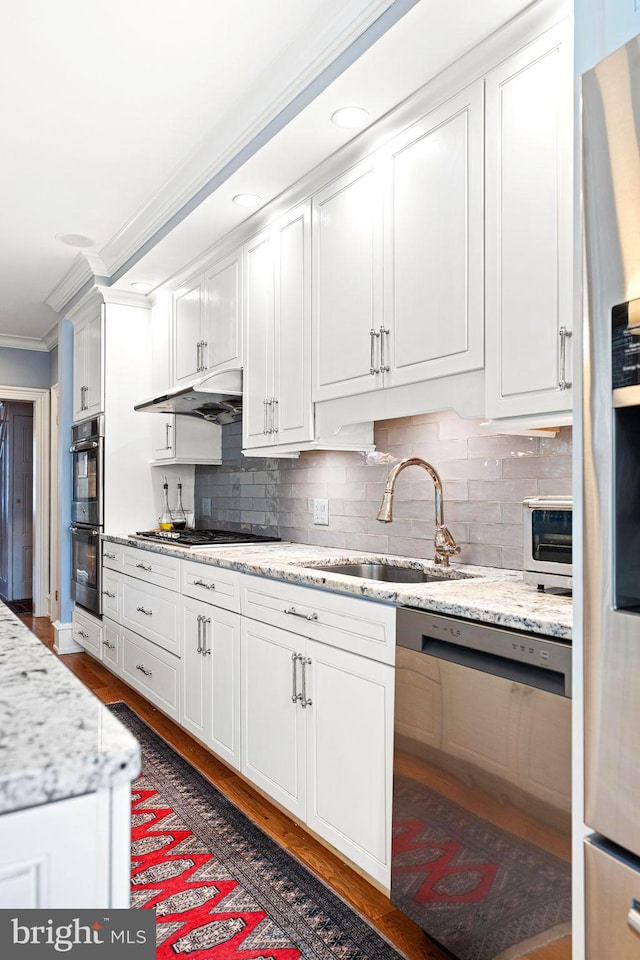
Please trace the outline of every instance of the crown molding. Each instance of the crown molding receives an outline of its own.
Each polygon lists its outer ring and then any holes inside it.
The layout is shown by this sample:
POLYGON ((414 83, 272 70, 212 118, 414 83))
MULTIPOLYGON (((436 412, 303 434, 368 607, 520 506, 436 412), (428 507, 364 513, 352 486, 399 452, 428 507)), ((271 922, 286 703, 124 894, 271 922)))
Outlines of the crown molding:
POLYGON ((49 349, 43 339, 34 337, 28 337, 0 334, 0 347, 6 348, 47 352, 49 349))
POLYGON ((142 254, 178 223, 267 142, 381 35, 415 5, 418 0, 371 0, 365 4, 351 0, 345 4, 341 14, 328 21, 325 15, 318 15, 237 103, 231 104, 227 113, 195 151, 179 166, 174 174, 136 213, 100 251, 107 275, 114 279, 132 265, 129 261, 142 254), (346 63, 337 61, 353 46, 346 63), (372 34, 364 40, 368 30, 372 34))
POLYGON ((58 321, 55 321, 49 329, 45 333, 42 338, 47 350, 50 351, 58 344, 58 321))
POLYGON ((66 318, 74 325, 80 321, 95 315, 101 308, 104 302, 101 289, 94 285, 89 288, 65 314, 66 318))
POLYGON ((44 302, 51 307, 57 313, 61 313, 67 305, 86 283, 90 281, 106 279, 107 273, 105 266, 101 258, 95 254, 80 252, 75 258, 70 268, 58 283, 51 291, 44 302))
POLYGON ((147 309, 151 309, 152 304, 145 294, 113 288, 103 286, 99 286, 98 289, 101 295, 103 302, 107 304, 116 304, 129 306, 140 307, 147 309))

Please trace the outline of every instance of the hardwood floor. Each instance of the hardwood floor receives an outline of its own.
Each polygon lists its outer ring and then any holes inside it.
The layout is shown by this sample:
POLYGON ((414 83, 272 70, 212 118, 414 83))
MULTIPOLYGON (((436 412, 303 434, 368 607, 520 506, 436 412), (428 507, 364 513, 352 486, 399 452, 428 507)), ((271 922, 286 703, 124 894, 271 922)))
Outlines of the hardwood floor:
MULTIPOLYGON (((124 701, 161 736, 240 808, 269 835, 305 864, 339 895, 348 902, 390 941, 411 960, 451 960, 450 956, 431 943, 420 928, 391 905, 389 899, 256 791, 233 771, 220 762, 186 732, 86 653, 64 655, 60 659, 103 703, 124 701)), ((20 615, 23 621, 49 649, 53 650, 53 629, 49 619, 20 615)), ((567 938, 527 955, 532 960, 569 960, 570 948, 567 938)))

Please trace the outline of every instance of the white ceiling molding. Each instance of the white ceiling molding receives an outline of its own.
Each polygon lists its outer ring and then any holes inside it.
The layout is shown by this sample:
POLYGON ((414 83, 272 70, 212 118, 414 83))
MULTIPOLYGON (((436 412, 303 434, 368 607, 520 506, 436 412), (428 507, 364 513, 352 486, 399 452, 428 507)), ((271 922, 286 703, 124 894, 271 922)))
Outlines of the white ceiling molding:
POLYGON ((0 347, 16 349, 38 351, 45 352, 49 349, 43 339, 31 337, 26 337, 2 334, 0 334, 0 347))
POLYGON ((51 351, 58 343, 58 321, 56 320, 52 326, 47 330, 42 339, 48 351, 51 351))
POLYGON ((103 280, 108 276, 105 266, 101 258, 97 255, 81 251, 75 258, 71 267, 49 294, 44 302, 57 313, 61 313, 69 302, 82 288, 88 281, 99 279, 103 280))
POLYGON ((253 86, 240 102, 231 105, 225 117, 178 169, 172 178, 156 193, 144 205, 99 252, 106 268, 106 275, 111 277, 132 258, 175 216, 257 137, 325 70, 372 26, 386 10, 393 8, 393 13, 382 32, 390 27, 415 5, 418 0, 371 0, 363 11, 361 3, 352 0, 345 4, 341 17, 318 17, 288 49, 253 86))
POLYGON ((92 286, 87 290, 69 310, 65 312, 66 318, 74 324, 80 321, 93 316, 101 309, 104 302, 101 289, 96 286, 92 286))
POLYGON ((100 286, 96 289, 98 289, 104 302, 122 305, 146 308, 151 310, 152 304, 145 294, 108 287, 100 286))

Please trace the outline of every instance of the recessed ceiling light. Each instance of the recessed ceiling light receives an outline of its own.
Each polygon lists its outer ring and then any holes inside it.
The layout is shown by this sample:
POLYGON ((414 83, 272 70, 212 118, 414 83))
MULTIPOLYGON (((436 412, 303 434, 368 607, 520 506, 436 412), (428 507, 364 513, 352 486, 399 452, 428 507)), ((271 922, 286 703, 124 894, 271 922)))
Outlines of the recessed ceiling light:
POLYGON ((85 235, 71 233, 67 234, 59 233, 55 235, 55 239, 64 244, 69 246, 81 248, 90 247, 96 244, 95 240, 85 235))
POLYGON ((244 193, 233 196, 233 202, 237 205, 243 207, 252 207, 257 206, 262 203, 262 197, 258 195, 249 193, 244 193))
POLYGON ((149 291, 153 288, 153 283, 149 282, 141 281, 135 281, 130 283, 130 286, 135 290, 143 293, 147 293, 149 291))
POLYGON ((369 113, 365 108, 354 106, 350 106, 341 108, 334 112, 331 117, 332 122, 337 126, 342 128, 353 129, 364 125, 369 117, 369 113))

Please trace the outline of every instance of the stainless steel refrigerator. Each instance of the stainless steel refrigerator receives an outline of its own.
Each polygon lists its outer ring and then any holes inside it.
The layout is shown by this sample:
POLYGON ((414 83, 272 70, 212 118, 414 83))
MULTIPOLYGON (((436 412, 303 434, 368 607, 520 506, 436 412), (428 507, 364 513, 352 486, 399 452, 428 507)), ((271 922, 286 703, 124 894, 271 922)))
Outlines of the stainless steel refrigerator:
POLYGON ((584 551, 585 735, 585 819, 594 833, 585 843, 586 897, 586 960, 638 960, 640 953, 640 148, 640 38, 636 38, 583 76, 583 173, 587 275, 587 307, 584 334, 584 551))

